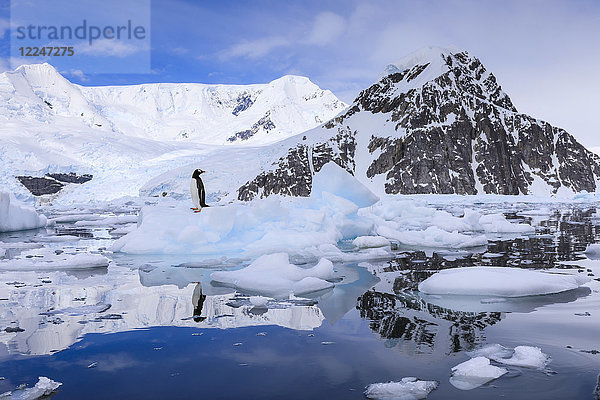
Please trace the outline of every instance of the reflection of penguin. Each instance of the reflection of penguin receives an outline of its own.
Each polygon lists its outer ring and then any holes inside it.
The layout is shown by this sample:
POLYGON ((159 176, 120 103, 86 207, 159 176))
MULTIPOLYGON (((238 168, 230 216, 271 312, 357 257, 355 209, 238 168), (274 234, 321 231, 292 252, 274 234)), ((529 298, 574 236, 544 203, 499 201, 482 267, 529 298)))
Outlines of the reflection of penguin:
POLYGON ((194 206, 193 210, 196 212, 200 212, 202 207, 209 207, 205 202, 205 190, 203 182, 200 176, 204 171, 200 169, 196 169, 193 173, 190 185, 190 190, 194 206))
POLYGON ((202 290, 201 282, 197 282, 197 284, 193 292, 192 299, 192 303, 194 307, 193 319, 197 322, 200 322, 206 319, 206 317, 201 317, 203 305, 207 295, 203 295, 202 290))

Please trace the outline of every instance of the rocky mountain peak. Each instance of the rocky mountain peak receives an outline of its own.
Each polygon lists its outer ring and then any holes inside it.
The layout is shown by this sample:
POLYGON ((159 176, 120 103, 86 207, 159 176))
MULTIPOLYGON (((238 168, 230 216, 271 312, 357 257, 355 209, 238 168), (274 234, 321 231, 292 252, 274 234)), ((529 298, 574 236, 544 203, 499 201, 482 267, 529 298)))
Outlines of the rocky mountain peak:
POLYGON ((238 199, 247 200, 259 195, 263 197, 273 193, 306 196, 310 194, 312 175, 328 162, 335 162, 352 174, 376 193, 385 194, 441 193, 472 194, 483 193, 506 194, 555 194, 560 191, 595 191, 600 178, 600 158, 586 149, 564 130, 524 114, 519 113, 492 73, 486 69, 480 60, 465 51, 454 49, 426 48, 387 66, 379 80, 361 92, 346 112, 310 132, 309 137, 321 139, 308 143, 300 141, 267 170, 238 189, 238 199))

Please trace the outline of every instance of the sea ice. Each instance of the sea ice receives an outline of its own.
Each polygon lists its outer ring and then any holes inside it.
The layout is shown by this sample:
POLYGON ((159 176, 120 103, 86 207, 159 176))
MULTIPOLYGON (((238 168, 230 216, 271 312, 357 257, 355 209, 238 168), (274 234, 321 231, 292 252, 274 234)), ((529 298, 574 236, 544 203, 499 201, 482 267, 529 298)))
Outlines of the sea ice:
POLYGON ((58 389, 58 387, 62 385, 62 383, 54 381, 46 377, 39 377, 38 381, 34 387, 17 390, 0 394, 0 399, 19 400, 34 400, 39 399, 43 397, 48 396, 58 389))
POLYGON ((329 193, 341 198, 346 199, 350 201, 359 207, 367 207, 373 205, 380 199, 353 176, 333 162, 324 165, 318 173, 314 176, 312 185, 311 194, 313 197, 323 193, 329 193))
POLYGON ((495 214, 489 214, 483 215, 479 218, 478 222, 482 227, 485 232, 492 233, 534 233, 535 229, 530 225, 521 223, 517 224, 509 222, 502 213, 497 213, 495 214))
POLYGON ((221 271, 213 272, 210 277, 214 281, 248 292, 257 293, 276 298, 286 298, 291 294, 300 295, 334 287, 333 283, 329 282, 334 276, 333 264, 328 259, 322 259, 314 266, 310 268, 303 268, 290 264, 288 253, 277 253, 262 256, 258 258, 248 266, 242 269, 234 271, 221 271))
POLYGON ((449 232, 432 225, 424 230, 399 231, 391 229, 385 226, 380 226, 376 229, 378 234, 395 240, 407 246, 414 247, 430 247, 435 248, 439 247, 448 248, 470 248, 483 246, 487 245, 488 239, 482 235, 474 236, 462 234, 457 231, 449 232))
POLYGON ((450 383, 455 387, 461 390, 470 390, 478 387, 488 382, 498 378, 508 372, 505 368, 497 367, 490 364, 490 361, 487 357, 479 356, 452 367, 452 376, 450 379, 450 383))
POLYGON ((418 288, 422 293, 440 295, 475 295, 486 296, 515 297, 541 295, 561 292, 577 288, 591 280, 586 277, 577 275, 553 273, 506 267, 466 267, 443 270, 436 273, 419 284, 418 288))
POLYGON ((359 236, 352 241, 353 245, 359 248, 372 248, 385 247, 390 245, 390 240, 382 236, 359 236))
POLYGON ((104 256, 96 254, 87 254, 83 253, 69 254, 63 253, 59 255, 49 256, 38 258, 35 257, 31 258, 9 259, 0 260, 0 270, 9 271, 30 271, 53 270, 63 270, 90 269, 104 267, 108 266, 109 260, 104 256))
POLYGON ((546 354, 542 352, 540 348, 531 346, 518 346, 513 349, 507 348, 498 344, 493 344, 482 347, 484 348, 466 353, 472 357, 484 356, 502 364, 521 367, 543 369, 550 360, 550 357, 546 354))
POLYGON ((25 205, 17 201, 15 197, 10 193, 4 191, 0 191, 0 232, 5 232, 26 230, 35 229, 46 226, 47 222, 46 216, 38 214, 33 208, 25 206, 25 205))
POLYGON ((407 377, 398 382, 375 383, 368 386, 365 392, 366 397, 371 399, 388 400, 411 400, 426 399, 427 395, 438 386, 438 382, 434 381, 426 381, 411 377, 407 377))
POLYGON ((587 257, 591 259, 600 259, 600 244, 589 244, 584 252, 587 257))

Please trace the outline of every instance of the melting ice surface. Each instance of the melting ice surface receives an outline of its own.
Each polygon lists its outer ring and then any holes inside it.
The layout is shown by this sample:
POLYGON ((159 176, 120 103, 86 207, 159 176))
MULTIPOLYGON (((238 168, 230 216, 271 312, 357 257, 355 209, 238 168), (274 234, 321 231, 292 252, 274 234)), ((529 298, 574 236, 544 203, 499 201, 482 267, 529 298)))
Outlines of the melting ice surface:
MULTIPOLYGON (((284 297, 242 285, 262 251, 229 252, 232 237, 211 224, 216 254, 177 250, 192 247, 192 241, 176 241, 160 234, 146 236, 173 247, 173 251, 128 253, 108 251, 128 233, 145 232, 143 225, 152 219, 153 208, 136 200, 117 202, 106 206, 48 207, 42 210, 55 225, 39 230, 0 234, 0 262, 7 266, 0 273, 0 371, 0 393, 13 390, 23 382, 33 387, 41 375, 63 383, 56 398, 109 398, 117 392, 123 397, 221 397, 362 399, 369 384, 380 395, 412 390, 410 383, 439 382, 438 387, 419 396, 448 399, 479 398, 593 398, 600 366, 598 341, 600 321, 600 263, 582 255, 588 244, 598 241, 600 229, 595 204, 537 204, 502 200, 461 204, 459 199, 425 202, 421 199, 384 201, 359 207, 338 194, 321 194, 318 199, 306 199, 306 208, 289 209, 283 199, 255 203, 261 213, 239 212, 232 224, 247 223, 258 231, 263 224, 278 228, 285 245, 291 244, 288 258, 281 255, 254 265, 268 269, 280 264, 286 286, 301 282, 322 258, 329 259, 312 276, 325 286, 284 297), (590 281, 579 287, 556 294, 518 297, 484 294, 475 300, 420 293, 417 286, 438 271, 470 267, 519 268, 525 272, 547 268, 590 281), (507 372, 466 392, 454 386, 470 364, 452 373, 452 368, 481 356, 490 366, 507 372), (426 231, 433 226, 460 239, 441 246, 400 242, 397 233, 426 231), (323 228, 311 251, 296 251, 283 215, 299 223, 298 231, 311 248, 310 227, 323 228), (81 255, 105 259, 104 265, 66 264, 60 262, 81 255), (485 247, 464 247, 467 238, 485 239, 485 247), (54 268, 36 269, 41 263, 54 264, 54 268), (488 220, 502 221, 492 230, 488 220), (136 214, 145 206, 139 225, 136 214)), ((181 210, 182 218, 211 218, 207 208, 200 216, 181 210)), ((156 199, 145 199, 167 209, 177 205, 156 199)), ((462 383, 474 384, 464 373, 462 383)), ((215 215, 227 208, 214 206, 215 215)), ((171 237, 184 232, 172 230, 171 237)))

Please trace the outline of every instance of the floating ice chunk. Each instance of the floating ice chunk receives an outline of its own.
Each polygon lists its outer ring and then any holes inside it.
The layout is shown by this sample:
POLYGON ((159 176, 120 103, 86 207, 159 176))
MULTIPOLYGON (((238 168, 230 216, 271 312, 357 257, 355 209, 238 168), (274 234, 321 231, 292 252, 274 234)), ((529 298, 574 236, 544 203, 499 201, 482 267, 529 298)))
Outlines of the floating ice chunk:
POLYGON ((311 197, 318 197, 324 192, 330 193, 334 195, 348 200, 360 207, 367 207, 377 202, 379 198, 353 176, 345 170, 333 162, 324 165, 321 169, 313 178, 311 193, 311 197))
POLYGON ((536 368, 541 369, 545 367, 550 360, 550 357, 546 354, 542 352, 540 348, 531 346, 518 346, 513 349, 507 348, 498 344, 492 344, 468 353, 471 357, 484 356, 502 364, 530 368, 536 368))
POLYGON ((357 247, 360 248, 373 248, 389 246, 390 244, 390 240, 382 236, 359 236, 351 242, 357 247))
POLYGON ((490 364, 490 360, 484 356, 479 356, 464 362, 452 368, 453 375, 450 379, 450 383, 455 387, 461 390, 470 390, 478 387, 488 382, 498 378, 508 372, 505 368, 497 367, 490 364))
POLYGON ((589 244, 584 252, 587 257, 591 259, 600 259, 600 244, 589 244))
POLYGON ((63 253, 52 257, 16 259, 6 259, 0 260, 0 270, 9 271, 30 271, 53 270, 65 270, 88 269, 107 267, 109 263, 108 259, 102 255, 81 253, 73 254, 67 254, 63 253))
POLYGON ((466 353, 471 357, 484 357, 495 360, 499 358, 503 359, 513 356, 514 350, 503 346, 499 344, 490 344, 476 350, 468 352, 466 353))
POLYGON ((405 245, 413 247, 451 248, 467 248, 478 247, 487 245, 487 239, 484 235, 473 236, 462 234, 457 231, 449 232, 441 229, 435 226, 431 226, 424 230, 420 231, 400 231, 392 229, 386 226, 380 226, 376 229, 378 234, 397 241, 405 245))
POLYGON ((412 400, 425 399, 430 392, 437 388, 439 382, 433 381, 429 381, 419 380, 413 377, 406 377, 399 382, 375 383, 368 386, 365 392, 366 397, 371 399, 390 400, 412 400))
POLYGON ((46 216, 38 214, 33 208, 28 207, 17 201, 15 197, 10 193, 4 191, 0 191, 0 232, 5 232, 35 229, 48 225, 46 216))
POLYGON ((17 390, 0 394, 0 399, 19 400, 34 400, 39 399, 45 396, 48 396, 58 389, 58 387, 62 385, 62 383, 54 381, 46 377, 39 377, 38 381, 34 387, 17 390))
POLYGON ((422 293, 441 295, 472 295, 510 297, 530 296, 557 293, 574 289, 588 282, 589 278, 577 275, 561 274, 504 267, 467 267, 444 270, 436 273, 419 284, 418 288, 422 293))
POLYGON ((292 291, 296 296, 333 287, 333 283, 327 281, 334 277, 333 265, 328 259, 321 259, 313 268, 303 268, 290 264, 288 253, 278 253, 261 256, 247 267, 234 271, 219 271, 211 273, 211 280, 249 292, 258 293, 277 298, 287 298, 292 291))
POLYGON ((482 215, 479 219, 479 223, 487 233, 535 233, 535 228, 530 225, 521 223, 518 224, 512 223, 506 219, 504 215, 500 213, 492 214, 482 215))

